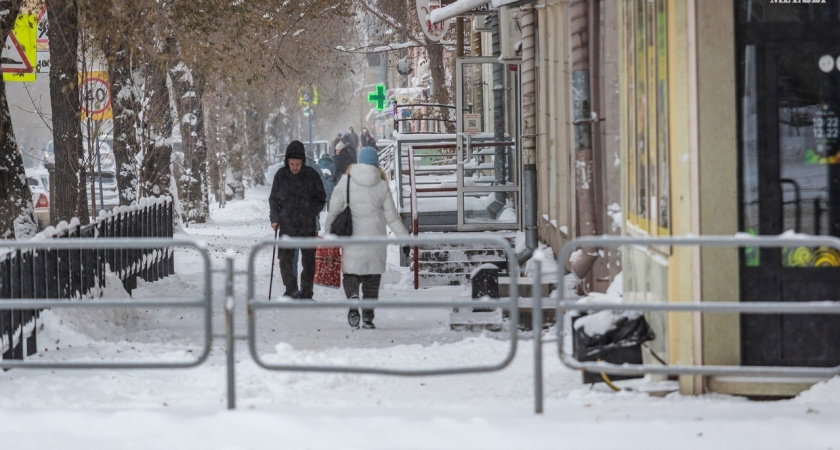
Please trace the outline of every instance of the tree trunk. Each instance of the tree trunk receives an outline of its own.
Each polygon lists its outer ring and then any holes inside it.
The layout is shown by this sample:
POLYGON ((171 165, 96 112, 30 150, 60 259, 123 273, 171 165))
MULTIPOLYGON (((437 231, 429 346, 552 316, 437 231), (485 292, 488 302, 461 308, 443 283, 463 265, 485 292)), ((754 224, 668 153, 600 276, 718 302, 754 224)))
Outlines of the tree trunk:
POLYGON ((50 40, 50 91, 55 160, 55 184, 61 189, 55 189, 54 212, 57 216, 53 221, 67 221, 77 216, 83 224, 89 223, 89 216, 85 186, 86 174, 84 169, 79 163, 83 156, 80 117, 81 110, 78 80, 78 8, 75 0, 47 0, 50 40))
POLYGON ((249 152, 251 156, 251 169, 254 183, 258 185, 265 185, 266 181, 265 176, 266 152, 265 129, 265 123, 256 109, 248 109, 247 114, 248 128, 249 132, 246 135, 250 149, 249 152))
MULTIPOLYGON (((34 234, 37 228, 33 213, 33 206, 31 202, 31 192, 27 183, 22 159, 12 125, 10 112, 6 94, 5 82, 0 78, 0 239, 13 239, 27 237, 34 234)), ((0 1, 0 10, 5 10, 7 14, 0 17, 0 35, 7 36, 12 29, 21 6, 21 1, 0 1)))
POLYGON ((443 48, 442 44, 431 44, 425 46, 429 59, 432 82, 434 87, 434 92, 431 98, 434 103, 446 105, 452 104, 450 93, 446 81, 446 67, 444 59, 443 48))
POLYGON ((146 196, 163 196, 170 195, 171 168, 171 139, 173 124, 170 106, 170 97, 166 81, 168 59, 172 53, 172 44, 168 39, 162 53, 158 54, 156 58, 147 65, 150 100, 149 108, 147 112, 148 116, 149 133, 143 160, 143 177, 141 181, 141 195, 146 196))
POLYGON ((243 176, 246 164, 246 154, 247 148, 244 144, 244 138, 247 128, 245 124, 244 113, 239 106, 234 107, 233 119, 230 124, 229 131, 226 136, 226 147, 221 150, 227 155, 228 165, 230 172, 230 176, 226 177, 226 193, 229 186, 231 191, 229 198, 241 199, 244 198, 244 187, 243 176))
POLYGON ((111 81, 113 121, 113 150, 117 172, 117 181, 119 192, 120 205, 126 206, 135 204, 138 198, 137 165, 136 157, 138 150, 137 136, 134 127, 137 121, 137 112, 140 106, 136 99, 136 87, 132 79, 131 56, 123 45, 116 47, 110 47, 111 53, 106 50, 109 63, 109 77, 111 81))
POLYGON ((200 82, 184 61, 180 60, 170 71, 172 82, 172 90, 176 100, 176 106, 178 111, 182 150, 184 157, 184 170, 178 182, 179 192, 184 218, 184 222, 205 223, 208 212, 206 200, 207 158, 206 139, 204 127, 204 116, 202 104, 202 96, 203 90, 200 82))

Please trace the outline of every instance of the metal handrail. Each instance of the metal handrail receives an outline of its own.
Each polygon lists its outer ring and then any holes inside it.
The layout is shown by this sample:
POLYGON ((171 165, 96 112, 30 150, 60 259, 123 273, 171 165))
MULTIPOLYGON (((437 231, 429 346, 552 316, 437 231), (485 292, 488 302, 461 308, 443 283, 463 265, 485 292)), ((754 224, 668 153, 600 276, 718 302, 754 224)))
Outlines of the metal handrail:
MULTIPOLYGON (((409 169, 410 203, 411 225, 411 232, 417 238, 419 229, 419 212, 417 202, 417 189, 415 175, 415 165, 414 150, 413 146, 408 146, 409 159, 408 163, 409 169)), ((413 256, 413 282, 415 291, 419 289, 419 262, 418 247, 414 246, 412 250, 413 256)))
POLYGON ((54 308, 110 308, 114 307, 133 308, 162 307, 199 307, 204 309, 205 336, 203 350, 194 361, 180 362, 49 362, 26 360, 0 360, 0 368, 59 369, 131 369, 186 368, 196 367, 206 361, 211 350, 212 332, 212 276, 210 255, 205 245, 192 240, 164 238, 99 238, 89 239, 26 241, 0 240, 0 247, 14 249, 52 250, 61 249, 133 249, 179 247, 186 247, 194 249, 204 261, 204 294, 200 297, 143 299, 72 300, 57 298, 24 298, 0 301, 0 310, 54 308))
POLYGON ((840 314, 840 301, 821 301, 786 303, 776 302, 720 302, 698 303, 579 303, 566 299, 563 280, 566 274, 565 265, 574 250, 585 247, 618 247, 631 245, 648 246, 746 247, 826 246, 840 250, 840 238, 825 236, 788 235, 774 236, 755 236, 739 234, 734 236, 663 237, 621 237, 609 236, 576 238, 562 247, 557 260, 558 273, 557 330, 558 350, 562 363, 573 369, 624 375, 658 374, 671 375, 725 375, 775 377, 810 377, 829 378, 840 374, 840 366, 828 368, 820 367, 745 366, 701 365, 664 366, 645 364, 614 364, 603 362, 581 362, 565 351, 564 345, 567 310, 619 310, 709 312, 718 313, 782 314, 840 314))
MULTIPOLYGON (((251 356, 260 367, 271 370, 340 373, 355 373, 409 376, 422 376, 490 372, 500 370, 506 367, 512 362, 516 352, 519 318, 517 297, 510 297, 489 303, 494 308, 509 309, 510 326, 510 345, 508 353, 501 362, 493 365, 458 367, 444 367, 435 369, 415 370, 404 370, 373 367, 328 366, 277 364, 270 364, 262 360, 256 349, 256 311, 261 309, 282 308, 345 308, 350 304, 346 301, 325 301, 311 302, 289 301, 269 301, 257 299, 255 291, 255 276, 256 258, 260 250, 274 246, 281 248, 313 248, 327 246, 355 246, 395 244, 404 245, 491 244, 503 249, 507 257, 511 293, 518 293, 518 277, 519 273, 515 251, 507 240, 497 236, 453 234, 446 236, 424 237, 344 237, 330 236, 324 239, 310 238, 291 238, 285 237, 279 240, 264 240, 253 246, 248 259, 247 303, 248 309, 248 339, 251 356)), ((433 298, 422 298, 409 301, 393 301, 385 300, 352 302, 362 308, 464 308, 477 306, 475 300, 458 301, 454 300, 441 301, 433 298)))
MULTIPOLYGON (((429 131, 414 130, 410 131, 403 130, 402 123, 415 121, 419 122, 424 121, 428 123, 443 124, 445 128, 448 125, 455 125, 457 121, 447 117, 424 117, 420 118, 410 117, 400 117, 400 111, 405 109, 418 107, 421 108, 437 108, 442 111, 446 111, 448 116, 455 110, 455 106, 442 104, 428 103, 398 104, 394 103, 392 112, 394 124, 394 129, 402 133, 411 133, 430 132, 429 131)), ((439 129, 431 132, 441 132, 439 129)))
MULTIPOLYGON (((802 207, 801 202, 802 204, 801 188, 799 184, 795 179, 783 178, 779 180, 780 191, 783 199, 785 193, 781 187, 785 184, 789 184, 793 186, 794 192, 794 199, 795 217, 794 232, 801 233, 802 207)), ((783 202, 783 204, 790 202, 783 202)))

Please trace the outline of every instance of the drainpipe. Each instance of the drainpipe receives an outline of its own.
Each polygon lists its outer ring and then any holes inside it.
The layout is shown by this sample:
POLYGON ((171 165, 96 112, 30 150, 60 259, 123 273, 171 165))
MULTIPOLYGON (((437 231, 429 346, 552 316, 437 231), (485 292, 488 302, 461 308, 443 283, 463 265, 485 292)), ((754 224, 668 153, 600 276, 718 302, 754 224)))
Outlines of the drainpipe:
POLYGON ((522 60, 521 73, 522 91, 521 95, 522 107, 522 146, 524 223, 526 248, 516 255, 520 265, 526 263, 532 256, 534 251, 538 246, 538 213, 537 192, 536 111, 536 55, 535 46, 536 42, 535 31, 536 14, 532 5, 521 7, 520 21, 522 28, 522 60))
MULTIPOLYGON (((494 64, 492 74, 492 80, 494 124, 494 140, 500 142, 505 140, 505 111, 504 64, 494 64)), ((498 184, 502 185, 506 184, 506 155, 504 147, 495 147, 494 168, 495 177, 498 184)), ((501 55, 499 15, 497 11, 491 15, 492 44, 492 52, 493 56, 501 55)), ((497 192, 495 196, 495 201, 488 208, 494 216, 501 214, 505 207, 506 197, 505 193, 497 192)))
MULTIPOLYGON (((595 214, 593 176, 592 119, 590 88, 590 63, 594 63, 589 60, 589 0, 574 0, 571 6, 571 34, 573 42, 572 57, 573 72, 572 77, 573 106, 575 149, 575 188, 578 218, 578 236, 591 236, 597 234, 597 226, 595 214)), ((589 272, 598 256, 598 247, 581 248, 583 254, 572 263, 572 270, 580 280, 589 272)))

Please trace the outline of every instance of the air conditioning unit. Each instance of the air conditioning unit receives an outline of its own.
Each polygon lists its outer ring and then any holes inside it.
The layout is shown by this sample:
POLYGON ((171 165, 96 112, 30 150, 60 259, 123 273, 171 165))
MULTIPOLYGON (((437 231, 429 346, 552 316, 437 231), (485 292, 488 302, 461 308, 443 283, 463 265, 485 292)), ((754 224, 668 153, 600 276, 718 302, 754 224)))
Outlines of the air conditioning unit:
POLYGON ((475 15, 472 21, 472 30, 475 32, 491 32, 492 28, 487 20, 487 15, 475 15))
POLYGON ((522 33, 520 21, 520 12, 519 8, 503 7, 498 8, 500 40, 500 60, 514 60, 521 59, 521 47, 522 33))

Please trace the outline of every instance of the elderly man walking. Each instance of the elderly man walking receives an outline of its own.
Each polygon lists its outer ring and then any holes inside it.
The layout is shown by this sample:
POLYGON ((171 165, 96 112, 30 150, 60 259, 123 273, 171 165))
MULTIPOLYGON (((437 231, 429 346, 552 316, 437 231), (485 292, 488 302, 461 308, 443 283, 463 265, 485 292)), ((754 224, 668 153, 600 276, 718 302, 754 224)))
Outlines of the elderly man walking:
MULTIPOLYGON (((306 165, 305 145, 295 139, 287 147, 285 157, 285 165, 275 174, 269 199, 272 229, 279 230, 279 234, 294 237, 313 237, 317 235, 318 216, 325 204, 326 199, 324 187, 320 177, 316 170, 306 165)), ((302 269, 299 283, 294 262, 296 249, 277 249, 281 276, 286 289, 284 295, 296 299, 312 299, 315 269, 315 248, 305 248, 301 250, 302 269)))

